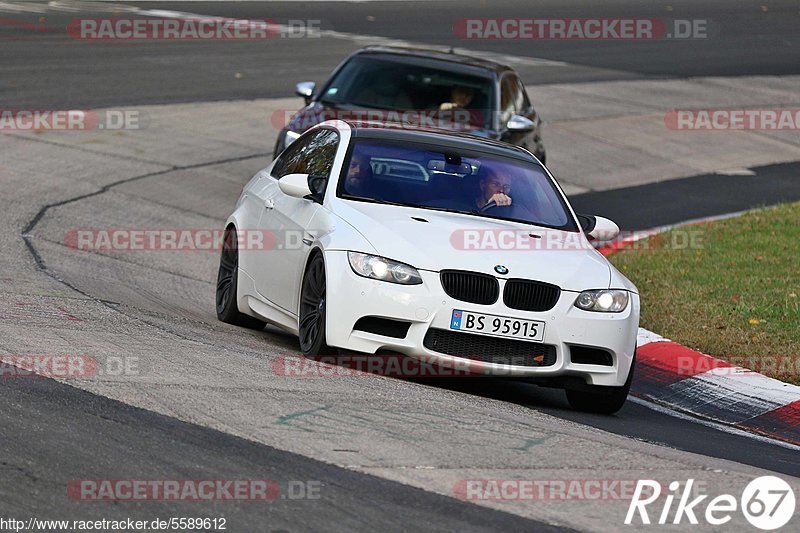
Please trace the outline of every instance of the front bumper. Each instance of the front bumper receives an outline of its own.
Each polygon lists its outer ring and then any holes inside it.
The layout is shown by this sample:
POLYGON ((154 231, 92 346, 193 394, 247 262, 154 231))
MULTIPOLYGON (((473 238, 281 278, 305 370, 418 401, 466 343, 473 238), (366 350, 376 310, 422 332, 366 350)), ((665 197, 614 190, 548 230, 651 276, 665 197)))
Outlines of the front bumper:
MULTIPOLYGON (((621 313, 601 313, 584 311, 573 306, 577 293, 563 290, 555 307, 545 312, 529 312, 508 308, 500 298, 494 305, 480 305, 453 299, 444 292, 438 272, 420 271, 423 284, 407 286, 363 278, 352 272, 345 251, 329 251, 325 253, 327 277, 327 311, 326 332, 328 345, 348 351, 374 353, 379 350, 391 351, 447 365, 462 365, 464 358, 433 351, 425 347, 424 338, 431 328, 449 330, 453 309, 545 322, 545 335, 541 343, 555 348, 555 362, 547 366, 533 366, 481 363, 482 374, 534 378, 556 378, 579 377, 588 385, 621 386, 625 383, 634 354, 639 318, 639 297, 632 292, 628 309, 621 313), (359 319, 366 316, 381 317, 411 323, 404 338, 398 338, 355 330, 354 326, 359 319), (572 345, 602 348, 611 354, 611 365, 579 364, 571 360, 570 349, 572 345)), ((498 277, 502 294, 504 280, 498 277)))

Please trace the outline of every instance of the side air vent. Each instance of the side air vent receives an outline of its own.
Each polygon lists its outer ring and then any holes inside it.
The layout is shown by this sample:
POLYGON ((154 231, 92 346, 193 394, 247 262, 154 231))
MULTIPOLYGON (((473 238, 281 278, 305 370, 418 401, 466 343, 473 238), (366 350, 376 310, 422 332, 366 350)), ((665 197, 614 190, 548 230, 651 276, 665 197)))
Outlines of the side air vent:
POLYGON ((603 349, 593 347, 570 345, 570 361, 577 364, 589 364, 607 366, 613 366, 613 359, 611 353, 603 349))
POLYGON ((359 319, 356 323, 353 329, 359 331, 395 338, 401 339, 406 337, 410 326, 410 322, 391 319, 373 316, 367 316, 359 319))

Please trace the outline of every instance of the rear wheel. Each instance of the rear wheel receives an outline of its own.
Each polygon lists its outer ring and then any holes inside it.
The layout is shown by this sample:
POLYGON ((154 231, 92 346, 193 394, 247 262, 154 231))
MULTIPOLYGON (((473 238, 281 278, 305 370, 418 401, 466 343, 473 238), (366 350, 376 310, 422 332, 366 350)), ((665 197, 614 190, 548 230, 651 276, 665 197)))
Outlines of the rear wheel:
POLYGON ((302 353, 306 356, 312 357, 320 355, 331 354, 335 351, 326 344, 326 285, 325 264, 322 255, 316 254, 309 263, 302 283, 299 316, 299 337, 302 353))
POLYGON ((216 290, 216 312, 219 320, 231 324, 252 329, 263 329, 266 324, 260 320, 243 314, 239 311, 237 303, 238 271, 238 257, 237 234, 235 228, 230 227, 225 231, 220 259, 216 290))
POLYGON ((634 371, 635 361, 635 354, 628 376, 624 385, 620 387, 593 387, 592 390, 566 390, 566 395, 569 403, 572 408, 580 411, 603 414, 613 414, 620 410, 623 406, 627 398, 631 385, 634 371))

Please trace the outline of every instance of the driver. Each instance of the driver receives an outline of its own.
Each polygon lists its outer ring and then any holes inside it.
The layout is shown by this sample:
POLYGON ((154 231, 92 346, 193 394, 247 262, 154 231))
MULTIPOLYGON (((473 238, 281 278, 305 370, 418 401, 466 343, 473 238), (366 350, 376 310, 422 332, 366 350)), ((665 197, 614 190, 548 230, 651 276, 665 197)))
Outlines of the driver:
POLYGON ((509 195, 512 185, 512 180, 510 177, 501 175, 495 170, 490 169, 486 176, 482 177, 479 182, 480 194, 475 200, 475 204, 478 209, 483 208, 493 200, 497 206, 510 206, 512 203, 512 199, 509 195))
POLYGON ((443 102, 440 106, 439 110, 445 110, 462 109, 467 107, 471 103, 474 96, 474 91, 471 87, 456 86, 451 89, 451 101, 447 102, 443 102))
POLYGON ((351 157, 350 163, 345 181, 345 190, 349 195, 365 197, 370 195, 373 173, 368 158, 360 154, 354 153, 351 157))

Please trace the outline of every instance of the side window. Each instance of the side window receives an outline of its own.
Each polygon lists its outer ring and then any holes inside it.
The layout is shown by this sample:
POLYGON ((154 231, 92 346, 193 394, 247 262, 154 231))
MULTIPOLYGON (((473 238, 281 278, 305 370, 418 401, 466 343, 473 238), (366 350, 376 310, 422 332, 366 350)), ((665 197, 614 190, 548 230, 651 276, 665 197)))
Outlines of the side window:
POLYGON ((510 76, 505 76, 501 82, 500 114, 501 122, 504 126, 515 112, 515 104, 514 91, 512 85, 510 76))
POLYGON ((306 149, 312 136, 305 136, 292 143, 279 157, 275 163, 271 172, 272 176, 278 179, 293 172, 293 169, 299 165, 299 161, 303 151, 306 149))
POLYGON ((328 178, 332 167, 339 141, 339 135, 335 130, 321 129, 294 142, 277 160, 271 172, 272 176, 279 179, 289 174, 296 173, 308 174, 314 176, 328 178))
POLYGON ((516 75, 509 76, 513 96, 515 113, 521 115, 525 115, 529 107, 529 103, 522 83, 516 75))
POLYGON ((527 114, 531 109, 532 105, 528 96, 525 88, 521 81, 517 77, 517 82, 522 98, 522 102, 523 104, 521 110, 521 114, 527 114))

